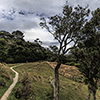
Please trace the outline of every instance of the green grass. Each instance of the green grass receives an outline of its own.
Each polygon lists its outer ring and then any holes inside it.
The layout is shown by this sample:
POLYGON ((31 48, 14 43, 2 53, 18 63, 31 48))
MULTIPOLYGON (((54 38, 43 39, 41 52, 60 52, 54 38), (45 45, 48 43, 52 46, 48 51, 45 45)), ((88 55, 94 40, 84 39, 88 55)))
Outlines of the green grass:
POLYGON ((14 74, 6 64, 2 64, 0 63, 0 99, 2 97, 5 92, 9 87, 11 84, 13 80, 12 80, 15 74, 14 74), (3 87, 1 84, 4 84, 3 87))
MULTIPOLYGON (((10 100, 19 100, 15 98, 14 94, 16 90, 20 85, 20 79, 21 81, 22 77, 25 77, 22 75, 27 73, 28 77, 31 78, 32 85, 32 89, 35 95, 34 94, 34 99, 28 99, 31 100, 52 100, 53 92, 53 88, 49 82, 49 78, 54 76, 53 71, 53 70, 47 63, 43 62, 35 62, 33 63, 27 63, 21 66, 15 68, 15 70, 19 72, 20 73, 19 76, 19 81, 16 86, 13 90, 9 98, 7 99, 10 100)), ((83 83, 79 83, 74 81, 70 79, 68 79, 62 75, 60 75, 60 100, 87 100, 87 86, 83 83)), ((100 91, 98 88, 97 93, 97 100, 100 100, 100 96, 99 95, 100 91)), ((25 99, 18 99, 20 100, 24 100, 25 99)))
POLYGON ((11 85, 12 81, 8 80, 6 80, 6 82, 7 86, 5 87, 0 86, 0 99, 9 87, 11 85))

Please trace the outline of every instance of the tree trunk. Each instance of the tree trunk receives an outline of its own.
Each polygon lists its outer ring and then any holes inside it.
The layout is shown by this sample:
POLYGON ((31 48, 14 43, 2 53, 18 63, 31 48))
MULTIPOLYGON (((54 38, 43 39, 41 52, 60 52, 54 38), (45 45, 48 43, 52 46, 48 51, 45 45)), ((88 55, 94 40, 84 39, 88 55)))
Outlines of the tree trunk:
POLYGON ((57 65, 54 70, 54 100, 59 100, 59 71, 58 70, 61 64, 62 63, 58 62, 57 65))
POLYGON ((93 94, 93 100, 96 100, 96 91, 94 89, 93 94))

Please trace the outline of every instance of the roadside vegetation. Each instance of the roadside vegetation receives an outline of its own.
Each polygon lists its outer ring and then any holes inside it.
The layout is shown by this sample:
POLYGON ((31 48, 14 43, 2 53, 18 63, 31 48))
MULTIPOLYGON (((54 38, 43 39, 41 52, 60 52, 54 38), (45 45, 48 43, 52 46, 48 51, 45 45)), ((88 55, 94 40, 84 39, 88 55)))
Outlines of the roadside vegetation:
POLYGON ((11 84, 13 80, 14 74, 6 64, 1 64, 0 62, 0 99, 2 96, 11 84))

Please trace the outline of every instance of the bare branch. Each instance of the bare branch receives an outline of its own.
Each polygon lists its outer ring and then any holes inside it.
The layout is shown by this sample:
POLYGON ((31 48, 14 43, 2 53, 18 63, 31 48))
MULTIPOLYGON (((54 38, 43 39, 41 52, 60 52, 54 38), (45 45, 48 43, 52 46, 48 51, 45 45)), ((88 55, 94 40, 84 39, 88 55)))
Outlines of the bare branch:
POLYGON ((60 39, 56 36, 54 36, 54 33, 50 31, 50 29, 48 25, 47 24, 46 20, 43 18, 40 19, 44 22, 39 23, 41 24, 39 25, 43 28, 46 28, 48 32, 52 34, 57 41, 58 39, 59 44, 61 42, 60 39))

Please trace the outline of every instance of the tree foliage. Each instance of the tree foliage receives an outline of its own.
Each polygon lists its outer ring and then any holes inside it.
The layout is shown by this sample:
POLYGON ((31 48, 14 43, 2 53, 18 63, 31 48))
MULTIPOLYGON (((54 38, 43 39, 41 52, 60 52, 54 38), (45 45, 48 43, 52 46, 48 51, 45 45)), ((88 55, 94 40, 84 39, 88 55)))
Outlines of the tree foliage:
POLYGON ((85 35, 82 31, 84 26, 87 21, 87 18, 89 14, 90 10, 86 7, 84 8, 80 6, 79 5, 73 8, 74 7, 67 5, 69 4, 65 4, 63 8, 63 12, 61 14, 50 17, 49 18, 49 22, 48 20, 47 22, 45 18, 41 18, 42 22, 41 21, 40 25, 42 28, 46 28, 48 31, 49 32, 53 35, 54 39, 56 39, 57 40, 59 44, 59 48, 54 47, 54 46, 50 48, 54 49, 52 50, 57 53, 57 64, 54 70, 55 79, 54 88, 54 100, 59 100, 59 74, 58 70, 60 67, 63 56, 76 46, 78 41, 82 40, 85 37, 86 33, 85 35), (70 45, 72 46, 69 46, 70 45))
POLYGON ((59 45, 58 55, 65 54, 71 49, 74 47, 72 47, 68 48, 68 44, 69 46, 72 42, 74 45, 75 46, 78 40, 83 38, 84 33, 83 35, 82 32, 81 32, 83 28, 83 26, 87 20, 86 17, 88 17, 90 10, 86 8, 88 7, 83 8, 78 5, 79 6, 75 7, 73 11, 73 7, 70 6, 66 4, 63 9, 63 13, 60 15, 56 15, 52 17, 49 18, 49 20, 48 25, 45 19, 43 18, 40 19, 44 22, 42 22, 40 23, 40 27, 41 25, 43 29, 44 27, 54 36, 54 40, 55 39, 58 41, 59 45))
MULTIPOLYGON (((47 52, 49 51, 47 50, 41 46, 41 42, 42 43, 39 39, 37 41, 39 42, 26 42, 24 39, 24 34, 20 31, 18 30, 11 33, 11 34, 8 32, 4 31, 0 31, 0 62, 13 63, 18 63, 27 62, 31 62, 39 60, 47 60, 45 59, 49 58, 47 52)), ((49 50, 50 55, 52 54, 51 50, 50 52, 49 50)))
POLYGON ((85 34, 89 35, 85 38, 85 40, 78 43, 78 47, 73 51, 75 52, 73 52, 76 58, 78 63, 80 64, 77 66, 84 76, 85 77, 85 81, 88 85, 88 100, 90 100, 90 95, 92 91, 93 96, 93 100, 96 100, 96 91, 98 87, 97 84, 100 78, 100 30, 99 32, 100 28, 100 22, 99 24, 100 19, 99 17, 100 11, 100 9, 99 8, 97 9, 93 12, 92 13, 93 16, 92 17, 90 21, 88 22, 87 23, 84 27, 84 31, 82 32, 88 32, 85 34))

